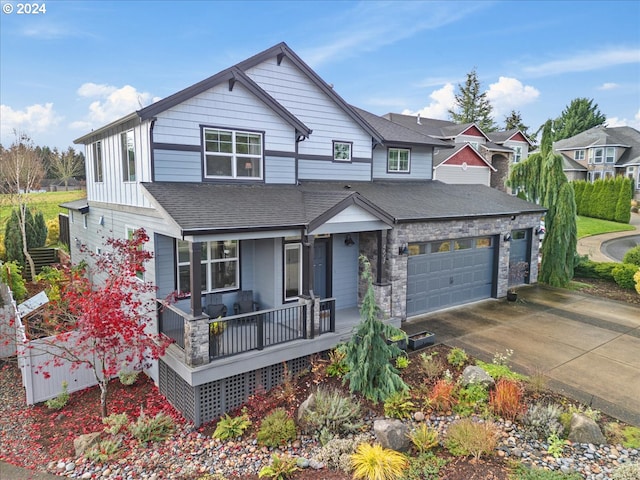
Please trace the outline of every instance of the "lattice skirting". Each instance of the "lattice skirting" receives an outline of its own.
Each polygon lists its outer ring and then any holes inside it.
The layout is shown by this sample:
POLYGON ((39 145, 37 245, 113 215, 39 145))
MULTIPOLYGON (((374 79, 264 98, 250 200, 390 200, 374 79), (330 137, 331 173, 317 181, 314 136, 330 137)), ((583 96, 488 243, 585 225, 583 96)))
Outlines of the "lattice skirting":
MULTIPOLYGON (((164 363, 161 359, 159 365, 159 390, 176 409, 180 411, 185 418, 193 422, 197 427, 216 419, 223 414, 240 406, 259 388, 263 388, 267 391, 283 383, 285 370, 283 362, 201 385, 192 387, 164 363)), ((286 361, 287 370, 290 375, 295 375, 310 367, 310 355, 286 361)))

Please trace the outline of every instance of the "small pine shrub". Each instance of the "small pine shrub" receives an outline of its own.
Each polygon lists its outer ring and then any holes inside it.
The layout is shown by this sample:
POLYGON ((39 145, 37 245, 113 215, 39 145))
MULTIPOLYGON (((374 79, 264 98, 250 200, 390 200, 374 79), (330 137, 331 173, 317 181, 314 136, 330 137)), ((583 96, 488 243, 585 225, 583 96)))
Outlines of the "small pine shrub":
POLYGON ((497 446, 498 436, 497 430, 493 423, 489 422, 477 422, 468 418, 464 418, 453 423, 449 426, 445 439, 445 446, 453 456, 472 456, 477 460, 483 455, 488 455, 492 453, 497 446))
POLYGON ((468 360, 468 356, 466 352, 461 348, 455 347, 447 354, 447 362, 452 366, 456 368, 461 368, 468 360))
POLYGON ((129 431, 139 442, 144 443, 158 441, 162 441, 166 439, 173 433, 175 426, 173 419, 165 413, 160 412, 154 417, 148 417, 142 411, 136 422, 129 425, 129 431))
POLYGON ((420 354, 421 368, 422 371, 427 378, 433 378, 438 377, 441 373, 443 369, 441 363, 437 357, 438 353, 439 352, 435 351, 429 354, 425 352, 420 354))
POLYGON ((456 402, 455 395, 455 390, 456 386, 453 382, 446 379, 441 379, 436 382, 431 391, 428 400, 430 407, 439 412, 446 412, 451 411, 456 402))
POLYGON ((258 474, 259 478, 267 477, 277 480, 284 480, 288 478, 300 469, 296 466, 296 461, 295 459, 273 454, 271 458, 271 464, 266 466, 262 467, 258 474))
POLYGON ((257 440, 259 444, 269 447, 278 447, 296 438, 296 429, 294 421, 288 415, 286 411, 282 408, 276 408, 263 419, 257 434, 257 440))
POLYGON ((353 469, 353 476, 355 479, 374 480, 395 480, 401 477, 408 465, 408 460, 404 455, 396 451, 390 449, 386 449, 377 444, 371 445, 367 443, 363 443, 358 446, 355 453, 351 457, 353 469))
POLYGON ((637 245, 626 252, 623 258, 623 263, 628 264, 632 264, 640 267, 640 245, 637 245))
POLYGON ((409 438, 415 448, 415 450, 421 454, 424 453, 438 445, 439 435, 437 430, 429 426, 425 423, 422 423, 408 434, 409 438))
POLYGON ((403 476, 403 480, 438 480, 440 477, 440 470, 446 465, 447 461, 438 457, 432 452, 425 452, 416 457, 409 458, 409 465, 403 476))
POLYGON ((640 479, 640 463, 630 463, 616 466, 612 473, 612 480, 636 480, 640 479))
POLYGON ((526 437, 536 439, 545 439, 554 434, 561 436, 564 429, 559 420, 562 411, 561 407, 555 404, 546 405, 537 403, 529 407, 527 411, 521 419, 526 437))
POLYGON ((384 411, 386 417, 393 418, 402 419, 411 417, 412 412, 415 411, 415 405, 411 400, 409 393, 405 391, 406 392, 397 392, 390 395, 384 402, 384 411))
POLYGON ((634 276, 636 272, 640 271, 640 266, 634 265, 635 264, 622 263, 615 267, 612 271, 612 275, 616 284, 625 289, 630 290, 634 290, 635 284, 634 276))
POLYGON ((351 456, 360 444, 365 443, 370 439, 367 435, 358 435, 350 438, 335 438, 330 440, 322 446, 319 452, 316 456, 317 460, 325 464, 330 469, 340 470, 346 473, 352 472, 351 456))
POLYGON ((343 396, 339 391, 320 387, 314 393, 314 400, 306 411, 302 417, 300 422, 305 431, 310 432, 315 432, 321 436, 322 443, 325 443, 335 435, 352 433, 358 431, 362 425, 361 418, 361 406, 359 402, 349 397, 343 396))
POLYGON ((105 426, 104 431, 112 435, 116 435, 120 433, 129 422, 129 419, 126 413, 114 414, 102 419, 102 422, 105 426))
POLYGON ((62 392, 56 397, 52 399, 45 401, 45 405, 52 410, 59 410, 63 408, 68 403, 70 396, 67 389, 68 385, 67 381, 62 381, 62 392))
POLYGON ((524 410, 523 397, 523 387, 517 382, 502 378, 496 383, 495 388, 491 393, 489 403, 492 410, 495 414, 503 418, 513 421, 524 410))
POLYGON ((101 463, 105 462, 112 458, 119 450, 121 445, 119 440, 105 439, 87 449, 84 455, 88 460, 101 463))
POLYGON ((242 414, 235 417, 231 417, 227 414, 220 418, 212 435, 213 438, 219 439, 224 441, 226 440, 238 438, 242 436, 246 430, 252 423, 247 413, 243 412, 242 414))
POLYGON ((121 370, 118 374, 119 381, 120 381, 122 385, 129 386, 133 385, 136 381, 138 377, 139 373, 134 371, 127 371, 121 370))

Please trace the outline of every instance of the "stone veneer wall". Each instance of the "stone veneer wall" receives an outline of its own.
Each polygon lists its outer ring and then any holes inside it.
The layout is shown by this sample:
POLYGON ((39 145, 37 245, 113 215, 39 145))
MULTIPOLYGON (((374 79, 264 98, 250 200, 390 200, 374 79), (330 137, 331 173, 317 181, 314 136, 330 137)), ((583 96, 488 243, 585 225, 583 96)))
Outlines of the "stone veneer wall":
MULTIPOLYGON (((384 284, 376 286, 378 300, 385 310, 389 309, 388 315, 406 320, 407 256, 399 254, 399 248, 404 244, 416 242, 486 236, 495 236, 497 244, 495 246, 498 259, 498 276, 496 297, 505 297, 508 286, 508 273, 510 244, 501 240, 505 234, 518 229, 534 229, 539 226, 540 214, 536 213, 516 216, 513 220, 509 217, 499 217, 450 221, 433 221, 417 223, 399 223, 387 235, 385 271, 383 275, 384 284)), ((377 253, 376 233, 360 234, 360 252, 369 258, 374 272, 377 253)), ((536 283, 538 274, 538 257, 539 243, 536 236, 532 234, 532 248, 530 262, 529 283, 536 283)), ((362 282, 359 291, 359 299, 365 293, 362 282)))

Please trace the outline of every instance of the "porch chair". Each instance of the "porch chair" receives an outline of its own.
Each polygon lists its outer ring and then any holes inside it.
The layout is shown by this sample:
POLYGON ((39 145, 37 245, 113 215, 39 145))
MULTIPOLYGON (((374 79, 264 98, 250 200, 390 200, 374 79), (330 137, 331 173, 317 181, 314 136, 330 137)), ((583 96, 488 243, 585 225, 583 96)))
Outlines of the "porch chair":
POLYGON ((205 297, 205 303, 206 301, 205 310, 209 317, 214 318, 225 317, 227 314, 227 306, 223 303, 222 294, 207 294, 205 297))
POLYGON ((253 299, 253 290, 248 290, 246 291, 239 291, 237 295, 236 301, 234 304, 234 314, 236 315, 258 311, 259 307, 258 303, 253 299))

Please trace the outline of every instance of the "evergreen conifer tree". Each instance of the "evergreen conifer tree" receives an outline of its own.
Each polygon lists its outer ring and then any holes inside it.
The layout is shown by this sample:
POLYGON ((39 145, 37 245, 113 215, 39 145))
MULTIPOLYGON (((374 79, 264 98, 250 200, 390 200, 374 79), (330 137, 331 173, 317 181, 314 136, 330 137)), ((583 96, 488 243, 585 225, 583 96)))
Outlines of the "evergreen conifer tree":
POLYGON ((458 84, 459 93, 455 93, 455 101, 456 107, 448 112, 453 122, 462 124, 469 123, 474 123, 480 127, 483 131, 488 132, 496 130, 496 126, 492 117, 492 112, 493 108, 485 92, 480 92, 480 85, 475 68, 467 74, 467 78, 464 85, 458 84))

